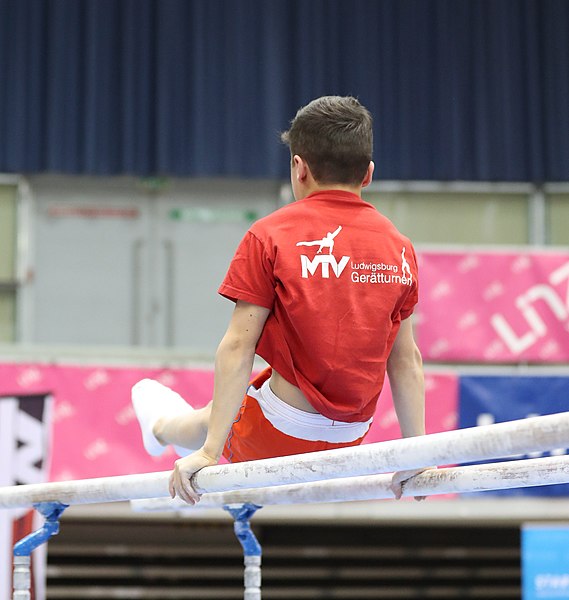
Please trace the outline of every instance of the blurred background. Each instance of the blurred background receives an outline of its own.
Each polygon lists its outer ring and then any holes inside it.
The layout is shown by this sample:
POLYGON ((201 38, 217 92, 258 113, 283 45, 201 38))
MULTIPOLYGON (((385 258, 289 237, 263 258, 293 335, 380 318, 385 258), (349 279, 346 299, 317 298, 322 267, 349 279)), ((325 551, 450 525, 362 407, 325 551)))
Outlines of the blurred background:
MULTIPOLYGON (((144 455, 130 405, 130 388, 140 377, 157 377, 200 407, 211 395, 213 356, 233 307, 215 293, 238 243, 251 223, 293 200, 288 180, 289 156, 278 137, 299 108, 320 95, 355 95, 374 115, 376 179, 363 195, 415 242, 420 261, 421 300, 413 323, 426 366, 428 433, 569 410, 569 1, 553 0, 0 0, 0 436, 2 485, 169 470, 174 454, 153 461, 144 455)), ((566 485, 471 497, 447 497, 418 504, 406 501, 263 509, 254 521, 265 548, 264 594, 268 598, 522 598, 521 539, 528 524, 569 520, 566 485)), ((224 514, 200 512, 194 517, 133 515, 120 504, 70 509, 47 555, 47 598, 241 598, 241 553, 224 514)), ((381 398, 370 441, 399 437, 388 387, 381 398)), ((11 544, 11 523, 5 521, 0 530, 11 544)))

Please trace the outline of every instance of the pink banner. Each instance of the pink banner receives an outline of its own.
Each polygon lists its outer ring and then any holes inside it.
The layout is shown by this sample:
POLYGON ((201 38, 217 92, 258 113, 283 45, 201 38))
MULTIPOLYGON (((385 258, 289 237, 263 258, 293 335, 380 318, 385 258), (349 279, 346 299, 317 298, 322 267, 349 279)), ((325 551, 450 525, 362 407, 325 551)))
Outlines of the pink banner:
POLYGON ((417 319, 417 337, 424 359, 439 361, 516 362, 556 363, 569 361, 569 252, 529 252, 422 252, 420 258, 421 297, 417 319))
MULTIPOLYGON (((427 433, 434 433, 456 429, 458 419, 457 415, 458 409, 458 377, 452 373, 440 373, 426 372, 425 377, 426 427, 427 433)), ((389 382, 386 378, 386 383, 380 397, 373 423, 364 443, 368 443, 401 438, 396 414, 394 409, 389 382)))
MULTIPOLYGON (((177 457, 170 449, 160 458, 149 457, 143 449, 137 423, 130 402, 130 390, 133 384, 145 377, 157 379, 179 393, 196 407, 204 406, 209 400, 213 386, 213 371, 209 369, 154 369, 26 364, 0 364, 0 395, 16 394, 51 393, 54 399, 50 479, 54 481, 169 470, 177 457)), ((458 378, 453 374, 439 373, 426 375, 427 426, 429 433, 456 428, 458 378)), ((388 385, 380 399, 376 418, 366 442, 398 438, 400 435, 388 385)))
POLYGON ((208 402, 214 376, 209 369, 173 370, 129 368, 114 368, 90 366, 53 366, 29 364, 0 365, 0 393, 16 393, 51 392, 54 397, 52 423, 53 427, 50 480, 64 480, 148 472, 170 469, 176 457, 169 449, 161 458, 151 458, 144 452, 137 423, 130 402, 130 388, 139 380, 146 377, 154 378, 171 387, 190 400, 197 408, 208 402))

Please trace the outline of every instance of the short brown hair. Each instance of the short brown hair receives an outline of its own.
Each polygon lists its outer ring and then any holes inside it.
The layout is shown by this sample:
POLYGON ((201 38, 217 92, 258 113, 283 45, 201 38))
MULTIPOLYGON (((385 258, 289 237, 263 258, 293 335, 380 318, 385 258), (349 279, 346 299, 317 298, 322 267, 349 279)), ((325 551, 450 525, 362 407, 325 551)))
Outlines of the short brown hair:
POLYGON ((292 155, 298 155, 307 162, 314 178, 319 184, 334 184, 360 185, 363 180, 372 157, 373 137, 371 114, 355 97, 325 96, 314 100, 307 105, 299 109, 291 124, 290 129, 281 134, 281 141, 288 145, 292 155))

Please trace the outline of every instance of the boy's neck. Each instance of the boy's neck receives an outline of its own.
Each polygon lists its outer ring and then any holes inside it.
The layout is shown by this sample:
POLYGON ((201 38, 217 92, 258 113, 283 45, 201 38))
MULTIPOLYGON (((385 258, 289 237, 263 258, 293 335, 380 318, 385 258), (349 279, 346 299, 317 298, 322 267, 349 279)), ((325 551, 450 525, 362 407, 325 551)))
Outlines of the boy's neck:
POLYGON ((361 197, 362 186, 354 186, 342 184, 329 183, 323 184, 319 184, 313 181, 312 184, 306 186, 304 197, 317 192, 336 190, 352 193, 356 195, 361 197))

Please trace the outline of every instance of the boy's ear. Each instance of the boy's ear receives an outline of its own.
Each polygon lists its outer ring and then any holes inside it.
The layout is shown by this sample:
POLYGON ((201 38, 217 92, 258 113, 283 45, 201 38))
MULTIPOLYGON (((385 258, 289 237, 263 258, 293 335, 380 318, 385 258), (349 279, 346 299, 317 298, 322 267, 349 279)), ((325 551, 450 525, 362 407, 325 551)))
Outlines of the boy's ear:
POLYGON ((362 187, 366 187, 370 184, 372 180, 375 167, 374 161, 370 161, 366 174, 363 181, 362 182, 362 187))
POLYGON ((297 181, 301 182, 301 183, 305 182, 308 176, 309 170, 308 164, 298 155, 294 155, 292 159, 293 167, 294 168, 297 181))

